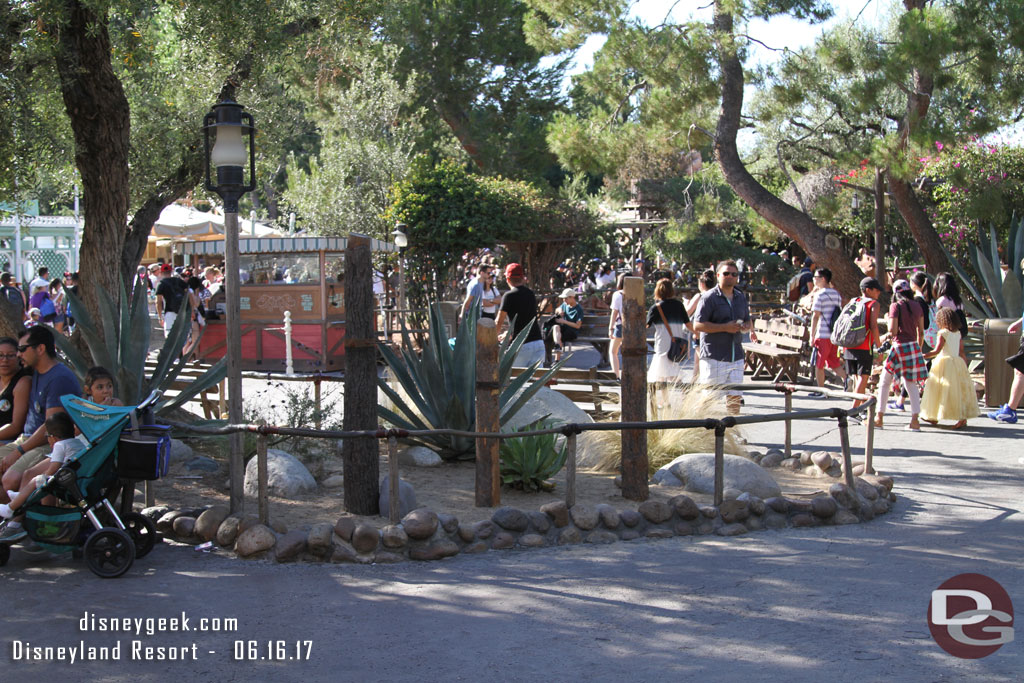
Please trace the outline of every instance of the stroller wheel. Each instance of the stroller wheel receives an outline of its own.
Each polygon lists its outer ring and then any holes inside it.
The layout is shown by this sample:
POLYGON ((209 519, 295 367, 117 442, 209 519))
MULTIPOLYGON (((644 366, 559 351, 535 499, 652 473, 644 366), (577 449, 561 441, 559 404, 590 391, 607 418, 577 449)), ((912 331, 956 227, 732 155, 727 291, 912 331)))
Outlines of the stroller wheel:
POLYGON ((131 538, 135 546, 135 555, 136 559, 142 558, 154 548, 157 536, 155 525, 150 519, 136 512, 133 512, 123 516, 123 522, 125 526, 125 530, 131 538))
POLYGON ((6 544, 0 544, 0 566, 6 565, 9 559, 11 551, 10 550, 10 546, 6 544))
POLYGON ((115 578, 124 574, 131 566, 135 558, 135 548, 130 536, 119 528, 105 527, 90 535, 83 548, 86 562, 92 572, 102 578, 115 578))

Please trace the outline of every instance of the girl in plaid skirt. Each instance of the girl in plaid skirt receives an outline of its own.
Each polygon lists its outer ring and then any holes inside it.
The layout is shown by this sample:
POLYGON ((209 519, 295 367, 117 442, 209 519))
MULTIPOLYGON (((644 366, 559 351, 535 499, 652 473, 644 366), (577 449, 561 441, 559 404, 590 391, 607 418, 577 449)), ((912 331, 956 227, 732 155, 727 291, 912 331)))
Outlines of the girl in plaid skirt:
POLYGON ((888 325, 889 332, 881 338, 891 340, 892 346, 884 362, 879 388, 878 409, 875 426, 882 429, 890 390, 894 377, 899 377, 911 403, 911 420, 906 429, 920 432, 920 383, 927 379, 928 373, 921 347, 924 332, 923 311, 914 298, 909 281, 900 279, 894 283, 894 300, 889 310, 888 325))

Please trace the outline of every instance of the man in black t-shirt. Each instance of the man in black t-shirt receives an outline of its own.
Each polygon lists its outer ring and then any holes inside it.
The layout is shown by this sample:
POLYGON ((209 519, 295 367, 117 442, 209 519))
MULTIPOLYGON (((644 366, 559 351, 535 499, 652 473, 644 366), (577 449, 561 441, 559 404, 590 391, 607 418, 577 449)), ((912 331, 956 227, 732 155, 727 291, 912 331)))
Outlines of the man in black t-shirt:
POLYGON ((173 325, 184 296, 184 285, 179 277, 175 276, 171 265, 165 263, 161 268, 160 275, 161 279, 155 291, 156 299, 156 310, 158 317, 162 320, 165 338, 173 325))
POLYGON ((499 330, 505 322, 511 321, 511 333, 514 339, 528 325, 530 330, 513 363, 517 367, 527 367, 536 362, 542 362, 544 358, 544 347, 543 338, 537 322, 537 302, 534 293, 525 286, 525 274, 521 265, 513 262, 505 268, 505 277, 512 289, 503 296, 496 319, 496 325, 499 330))

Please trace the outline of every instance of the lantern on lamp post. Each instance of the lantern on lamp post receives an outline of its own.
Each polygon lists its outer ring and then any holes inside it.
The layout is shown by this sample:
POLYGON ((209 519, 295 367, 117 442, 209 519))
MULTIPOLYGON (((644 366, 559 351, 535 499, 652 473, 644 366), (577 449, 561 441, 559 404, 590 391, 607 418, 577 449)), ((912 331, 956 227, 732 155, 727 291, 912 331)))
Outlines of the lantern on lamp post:
POLYGON ((398 260, 399 276, 399 294, 398 307, 404 320, 404 311, 406 307, 405 300, 404 252, 408 244, 408 238, 406 233, 407 227, 404 223, 398 222, 391 234, 392 239, 399 252, 398 260))
MULTIPOLYGON (((224 202, 225 220, 225 317, 229 424, 241 424, 243 420, 241 374, 240 282, 238 201, 246 193, 255 189, 255 128, 252 116, 230 97, 222 97, 205 117, 203 123, 205 158, 205 189, 219 195, 224 202), (215 170, 216 182, 211 181, 211 165, 215 170), (248 181, 243 177, 248 164, 248 181)), ((243 439, 241 433, 232 433, 230 437, 229 472, 230 480, 230 512, 241 512, 244 503, 243 484, 243 439)))

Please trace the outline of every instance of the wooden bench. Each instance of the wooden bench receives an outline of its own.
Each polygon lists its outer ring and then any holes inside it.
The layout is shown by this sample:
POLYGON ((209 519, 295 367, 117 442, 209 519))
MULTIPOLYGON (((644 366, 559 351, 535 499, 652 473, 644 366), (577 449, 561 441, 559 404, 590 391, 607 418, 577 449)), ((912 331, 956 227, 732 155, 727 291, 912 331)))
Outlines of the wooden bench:
MULTIPOLYGON (((561 368, 548 382, 549 387, 567 397, 575 403, 591 404, 594 408, 585 411, 592 415, 604 415, 603 405, 609 394, 618 393, 619 387, 619 382, 611 371, 594 368, 587 369, 561 368)), ((512 368, 512 378, 519 376, 526 368, 512 368)), ((544 370, 539 368, 533 377, 539 377, 544 370)))
POLYGON ((802 373, 809 377, 814 373, 810 366, 810 346, 808 326, 790 319, 754 319, 754 329, 758 338, 758 342, 748 342, 743 344, 745 362, 755 379, 769 379, 774 382, 785 380, 791 382, 799 382, 802 373))
POLYGON ((570 343, 591 344, 601 354, 602 364, 607 362, 609 343, 608 328, 610 315, 606 314, 598 315, 585 315, 583 319, 583 325, 577 332, 577 338, 570 343))

